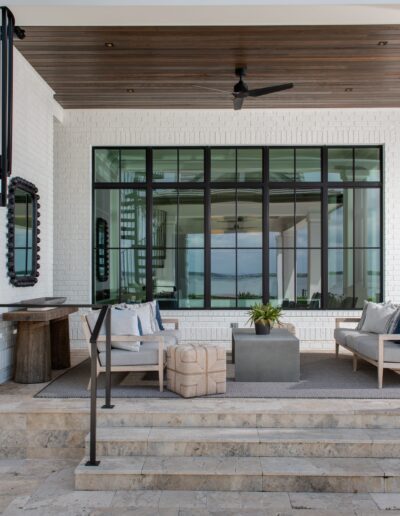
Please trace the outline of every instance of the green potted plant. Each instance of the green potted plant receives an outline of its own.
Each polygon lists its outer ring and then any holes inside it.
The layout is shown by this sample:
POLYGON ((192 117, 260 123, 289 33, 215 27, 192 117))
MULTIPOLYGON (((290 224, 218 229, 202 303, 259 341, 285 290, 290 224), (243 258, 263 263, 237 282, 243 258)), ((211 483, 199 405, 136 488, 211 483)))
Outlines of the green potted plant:
POLYGON ((274 307, 269 303, 264 305, 262 304, 256 304, 250 308, 249 313, 248 311, 249 318, 248 322, 255 325, 255 330, 257 335, 262 335, 269 334, 271 326, 275 323, 280 324, 280 318, 282 314, 282 307, 274 307))

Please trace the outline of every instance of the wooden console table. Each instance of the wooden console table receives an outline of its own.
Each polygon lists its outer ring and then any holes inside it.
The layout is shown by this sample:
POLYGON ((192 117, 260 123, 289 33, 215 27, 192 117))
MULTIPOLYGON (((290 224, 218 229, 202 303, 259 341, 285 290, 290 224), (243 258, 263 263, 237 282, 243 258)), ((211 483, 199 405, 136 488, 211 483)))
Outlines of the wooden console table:
POLYGON ((19 383, 41 383, 51 380, 51 369, 64 369, 70 367, 70 348, 68 315, 77 312, 77 308, 61 306, 44 311, 33 311, 21 310, 3 313, 3 320, 17 322, 18 326, 14 380, 19 383))

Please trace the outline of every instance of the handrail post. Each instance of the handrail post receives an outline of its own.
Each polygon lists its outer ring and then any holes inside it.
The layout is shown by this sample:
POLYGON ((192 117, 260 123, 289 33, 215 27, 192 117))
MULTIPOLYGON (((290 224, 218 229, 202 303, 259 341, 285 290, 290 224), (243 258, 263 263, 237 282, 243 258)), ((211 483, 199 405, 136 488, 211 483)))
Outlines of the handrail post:
POLYGON ((90 411, 90 452, 89 459, 86 463, 86 466, 99 466, 100 461, 96 460, 96 452, 97 444, 96 440, 97 412, 97 340, 105 315, 106 317, 108 306, 102 306, 101 310, 90 340, 91 344, 91 388, 90 411))
POLYGON ((106 333, 106 374, 105 397, 105 404, 101 407, 104 409, 110 409, 114 408, 114 405, 111 405, 111 318, 112 310, 111 306, 108 306, 106 315, 105 319, 106 333))

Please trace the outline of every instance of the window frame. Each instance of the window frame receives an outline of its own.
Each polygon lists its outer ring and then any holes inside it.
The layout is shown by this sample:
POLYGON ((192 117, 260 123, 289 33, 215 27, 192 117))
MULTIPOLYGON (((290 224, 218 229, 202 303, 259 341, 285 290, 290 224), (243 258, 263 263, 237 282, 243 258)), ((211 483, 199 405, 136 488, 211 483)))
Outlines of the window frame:
MULTIPOLYGON (((263 302, 269 302, 269 203, 270 191, 274 189, 313 190, 321 190, 321 305, 319 309, 314 308, 310 309, 303 306, 295 306, 289 310, 344 310, 340 308, 328 308, 328 193, 330 189, 361 188, 378 188, 380 193, 380 302, 384 298, 384 180, 384 146, 379 144, 347 145, 334 144, 334 145, 183 145, 171 146, 110 146, 104 145, 92 147, 92 220, 95 220, 95 190, 100 189, 141 189, 146 191, 146 300, 153 300, 152 261, 152 242, 153 190, 167 189, 186 190, 204 190, 204 307, 182 308, 167 308, 173 310, 243 310, 243 307, 211 307, 211 191, 217 189, 262 189, 262 218, 264 230, 262 234, 262 284, 263 302), (152 153, 156 149, 202 149, 204 153, 204 182, 189 181, 158 182, 153 180, 152 153), (321 152, 321 181, 296 181, 296 173, 293 181, 269 181, 269 151, 271 149, 296 149, 319 148, 321 152), (146 182, 95 182, 95 156, 96 150, 115 150, 146 149, 146 182), (211 149, 262 149, 262 181, 211 181, 211 149), (380 181, 354 181, 354 157, 356 148, 379 148, 380 168, 380 181), (353 148, 353 181, 328 181, 328 152, 329 148, 353 148)), ((94 272, 96 268, 95 259, 96 251, 94 235, 95 231, 92 226, 92 272, 91 276, 93 302, 96 298, 94 272)), ((360 310, 360 308, 351 308, 345 310, 360 310)))

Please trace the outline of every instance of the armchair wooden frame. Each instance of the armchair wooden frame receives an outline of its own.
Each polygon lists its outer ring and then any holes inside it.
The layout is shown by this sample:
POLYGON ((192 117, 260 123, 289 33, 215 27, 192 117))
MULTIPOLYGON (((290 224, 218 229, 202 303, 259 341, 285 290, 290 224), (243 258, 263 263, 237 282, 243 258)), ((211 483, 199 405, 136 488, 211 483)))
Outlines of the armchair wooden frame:
MULTIPOLYGON (((378 371, 378 388, 382 390, 383 384, 383 375, 384 369, 391 369, 399 373, 400 373, 400 363, 392 362, 384 362, 384 346, 386 341, 400 340, 400 334, 378 334, 378 360, 375 360, 362 354, 362 353, 335 341, 336 351, 336 357, 338 357, 339 351, 339 346, 342 346, 353 354, 353 371, 357 371, 357 364, 358 358, 362 359, 377 367, 378 371)), ((348 317, 335 318, 335 324, 336 328, 340 328, 341 323, 346 322, 359 322, 360 318, 348 317)))

